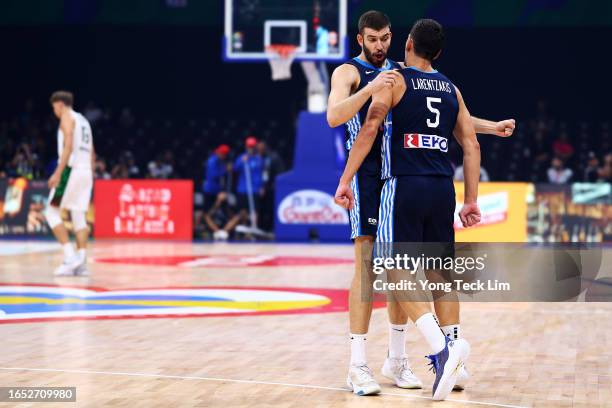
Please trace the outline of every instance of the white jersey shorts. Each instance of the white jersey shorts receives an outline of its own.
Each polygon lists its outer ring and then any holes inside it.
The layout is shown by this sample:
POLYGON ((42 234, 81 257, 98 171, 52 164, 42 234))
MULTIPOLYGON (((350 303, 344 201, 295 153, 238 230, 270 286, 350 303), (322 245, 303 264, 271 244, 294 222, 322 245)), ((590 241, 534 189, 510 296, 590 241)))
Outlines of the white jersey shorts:
POLYGON ((63 172, 57 187, 51 190, 49 198, 49 204, 60 208, 75 211, 81 211, 85 212, 88 210, 93 188, 93 176, 92 171, 88 168, 67 168, 63 172))

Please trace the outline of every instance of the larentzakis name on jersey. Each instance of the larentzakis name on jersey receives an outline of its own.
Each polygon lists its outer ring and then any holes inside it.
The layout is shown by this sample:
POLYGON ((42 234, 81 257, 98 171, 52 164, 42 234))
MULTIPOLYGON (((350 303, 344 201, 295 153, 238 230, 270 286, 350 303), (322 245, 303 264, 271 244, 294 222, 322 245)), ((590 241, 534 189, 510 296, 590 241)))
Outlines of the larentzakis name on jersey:
POLYGON ((411 78, 411 82, 414 90, 418 90, 418 89, 443 92, 452 93, 451 88, 451 83, 444 81, 435 79, 417 78, 411 78))

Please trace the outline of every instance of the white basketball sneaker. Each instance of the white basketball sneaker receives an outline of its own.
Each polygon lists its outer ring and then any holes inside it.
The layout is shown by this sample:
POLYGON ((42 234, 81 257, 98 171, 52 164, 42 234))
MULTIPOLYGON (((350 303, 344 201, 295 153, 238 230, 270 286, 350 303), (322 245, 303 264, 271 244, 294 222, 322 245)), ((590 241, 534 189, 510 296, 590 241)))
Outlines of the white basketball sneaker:
POLYGON ((393 381, 397 387, 408 389, 421 389, 423 385, 421 381, 414 373, 411 369, 407 358, 393 358, 387 357, 381 371, 382 375, 393 381))
POLYGON ((347 380, 347 385, 354 393, 361 396, 377 394, 381 392, 380 386, 374 378, 372 372, 367 365, 360 366, 350 365, 347 380))
POLYGON ((90 275, 89 270, 88 270, 86 261, 85 261, 79 265, 74 271, 74 275, 76 276, 80 276, 85 277, 90 275))
POLYGON ((458 374, 456 383, 453 389, 455 391, 463 391, 465 388, 466 384, 469 380, 470 376, 465 366, 465 364, 463 364, 458 374))
POLYGON ((57 267, 54 271, 54 276, 73 276, 76 269, 80 264, 80 259, 76 255, 68 260, 64 260, 64 262, 57 267))
POLYGON ((74 271, 74 275, 77 276, 89 276, 89 272, 87 268, 87 257, 85 251, 81 250, 79 250, 76 256, 78 260, 78 264, 75 266, 74 271))
POLYGON ((74 276, 74 268, 71 264, 65 263, 61 263, 54 271, 54 276, 59 276, 57 277, 66 276, 74 276))

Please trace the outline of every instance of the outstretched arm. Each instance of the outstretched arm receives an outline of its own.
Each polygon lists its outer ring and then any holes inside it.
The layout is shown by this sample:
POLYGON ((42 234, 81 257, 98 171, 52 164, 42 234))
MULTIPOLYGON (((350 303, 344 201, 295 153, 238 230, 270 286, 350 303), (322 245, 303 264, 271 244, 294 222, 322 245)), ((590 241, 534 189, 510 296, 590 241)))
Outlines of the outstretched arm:
POLYGON ((456 125, 454 131, 454 136, 463 149, 464 185, 465 183, 464 205, 459 214, 461 220, 464 227, 470 227, 480 222, 480 211, 477 204, 478 186, 480 175, 480 147, 476 135, 471 117, 459 90, 457 88, 457 95, 459 103, 459 111, 456 125))
POLYGON ((502 137, 507 137, 512 136, 516 124, 514 119, 508 119, 497 122, 478 118, 473 116, 471 117, 475 131, 475 132, 481 134, 487 134, 494 135, 502 137))
POLYGON ((393 96, 392 89, 386 88, 374 94, 367 115, 366 119, 353 144, 350 151, 349 157, 339 183, 335 198, 335 203, 347 209, 351 209, 354 204, 354 199, 350 186, 351 181, 367 155, 369 153, 374 142, 379 128, 391 107, 393 96))
POLYGON ((375 79, 353 95, 350 94, 360 80, 357 70, 351 65, 344 64, 340 66, 333 72, 331 80, 331 89, 328 101, 327 120, 330 127, 337 127, 347 122, 354 117, 375 92, 381 89, 392 87, 400 75, 397 71, 386 71, 379 74, 375 79))

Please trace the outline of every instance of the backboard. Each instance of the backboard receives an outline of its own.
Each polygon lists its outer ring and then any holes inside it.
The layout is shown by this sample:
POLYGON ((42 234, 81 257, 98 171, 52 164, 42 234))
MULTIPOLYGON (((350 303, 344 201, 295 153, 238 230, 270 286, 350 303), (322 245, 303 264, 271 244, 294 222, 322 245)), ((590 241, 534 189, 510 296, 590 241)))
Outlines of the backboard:
POLYGON ((266 61, 270 58, 265 49, 272 44, 283 44, 296 46, 296 60, 329 61, 345 60, 347 51, 346 33, 347 17, 347 0, 225 0, 225 28, 223 42, 223 57, 228 62, 251 61, 266 61))

